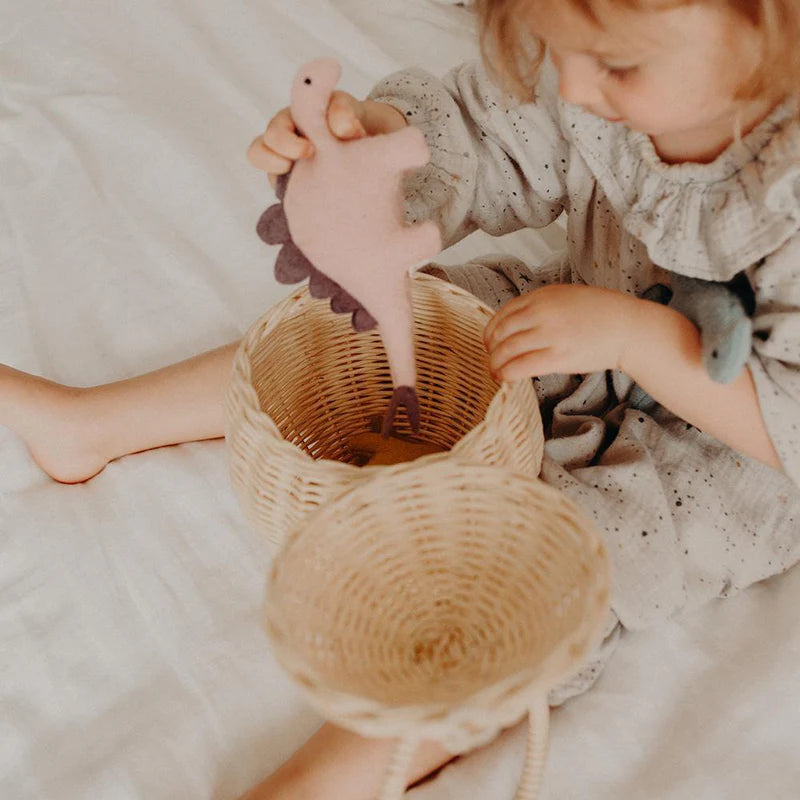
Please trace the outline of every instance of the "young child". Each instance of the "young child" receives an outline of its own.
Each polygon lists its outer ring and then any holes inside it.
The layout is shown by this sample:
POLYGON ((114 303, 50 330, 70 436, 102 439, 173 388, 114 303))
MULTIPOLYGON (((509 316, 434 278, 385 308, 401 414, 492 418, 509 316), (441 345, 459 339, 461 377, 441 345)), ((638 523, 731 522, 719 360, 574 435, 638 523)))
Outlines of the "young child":
MULTIPOLYGON (((800 205, 797 197, 800 133, 795 99, 800 82, 800 8, 794 0, 477 0, 488 73, 476 63, 456 68, 443 82, 416 69, 388 77, 363 102, 339 91, 330 103, 329 126, 341 138, 378 134, 413 123, 425 131, 433 160, 408 183, 408 218, 435 218, 448 245, 479 227, 496 236, 523 227, 543 227, 567 211, 567 252, 534 270, 510 261, 430 268, 500 308, 485 332, 492 370, 506 381, 534 377, 548 436, 542 478, 571 496, 603 529, 613 563, 613 619, 594 663, 553 698, 554 703, 590 686, 622 627, 637 629, 786 569, 800 556, 800 205), (716 384, 705 374, 698 330, 675 310, 640 298, 652 284, 669 282, 670 271, 719 282, 743 273, 754 295, 753 346, 745 371, 729 385, 716 384), (627 406, 634 381, 658 402, 649 414, 627 406)), ((120 455, 172 443, 223 435, 221 400, 236 343, 149 375, 93 389, 66 388, 7 368, 0 369, 0 422, 20 432, 38 463, 59 481, 84 481, 120 455)), ((374 799, 392 742, 368 741, 326 724, 291 760, 247 795, 248 800, 374 799)), ((274 178, 312 150, 283 109, 250 147, 250 161, 274 178)), ((450 758, 439 746, 421 746, 411 777, 419 779, 450 758)))

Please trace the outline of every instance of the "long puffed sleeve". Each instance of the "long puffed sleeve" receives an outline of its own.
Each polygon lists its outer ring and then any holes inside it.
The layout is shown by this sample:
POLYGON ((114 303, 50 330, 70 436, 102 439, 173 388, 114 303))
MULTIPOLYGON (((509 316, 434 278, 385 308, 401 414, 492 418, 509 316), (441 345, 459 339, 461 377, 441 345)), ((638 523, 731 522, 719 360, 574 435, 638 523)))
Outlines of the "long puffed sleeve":
POLYGON ((800 235, 796 235, 774 253, 752 268, 750 277, 755 291, 756 307, 753 321, 754 337, 753 353, 748 364, 757 389, 761 411, 774 446, 788 475, 796 484, 800 485, 800 235))
POLYGON ((440 225, 446 247, 478 228, 497 236, 525 227, 543 227, 556 219, 565 206, 569 148, 560 126, 555 73, 550 66, 542 70, 536 103, 517 104, 494 85, 478 62, 471 62, 452 70, 442 81, 416 68, 386 77, 370 94, 370 99, 391 104, 424 133, 432 155, 430 164, 410 178, 407 185, 407 214, 410 222, 431 218, 440 225))

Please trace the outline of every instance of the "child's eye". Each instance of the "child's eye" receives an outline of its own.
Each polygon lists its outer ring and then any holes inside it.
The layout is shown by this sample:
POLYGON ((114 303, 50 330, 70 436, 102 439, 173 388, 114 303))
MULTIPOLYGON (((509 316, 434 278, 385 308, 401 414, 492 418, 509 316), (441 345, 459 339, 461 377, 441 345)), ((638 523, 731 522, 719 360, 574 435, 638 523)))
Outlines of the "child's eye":
POLYGON ((600 61, 599 65, 604 74, 615 79, 622 79, 631 75, 638 69, 638 65, 617 66, 608 64, 600 61))

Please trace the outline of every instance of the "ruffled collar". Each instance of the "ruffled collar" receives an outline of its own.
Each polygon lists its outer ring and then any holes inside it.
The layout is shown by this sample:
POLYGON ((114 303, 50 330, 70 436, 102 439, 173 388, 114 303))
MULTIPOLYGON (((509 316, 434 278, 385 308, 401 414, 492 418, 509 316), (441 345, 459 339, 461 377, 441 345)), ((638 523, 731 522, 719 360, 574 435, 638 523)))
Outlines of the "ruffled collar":
POLYGON ((559 102, 563 132, 583 158, 629 233, 643 242, 653 263, 674 272, 715 281, 727 280, 772 253, 800 229, 800 127, 790 102, 781 105, 739 142, 735 142, 712 163, 667 164, 661 160, 648 136, 596 117, 574 106, 559 102))

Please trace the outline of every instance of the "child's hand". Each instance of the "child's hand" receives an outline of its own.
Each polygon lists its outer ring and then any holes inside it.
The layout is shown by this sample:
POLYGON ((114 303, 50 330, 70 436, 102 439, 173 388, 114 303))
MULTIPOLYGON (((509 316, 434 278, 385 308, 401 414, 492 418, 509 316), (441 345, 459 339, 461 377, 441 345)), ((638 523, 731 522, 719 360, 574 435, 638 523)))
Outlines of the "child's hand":
POLYGON ((620 367, 626 348, 634 345, 641 301, 634 296, 602 288, 579 285, 551 285, 514 299, 501 308, 489 322, 484 333, 484 341, 490 357, 490 369, 495 377, 507 381, 553 373, 569 374, 586 373, 620 367))
MULTIPOLYGON (((278 112, 268 124, 264 134, 257 137, 251 144, 248 151, 248 159, 253 166, 266 172, 273 186, 277 177, 290 171, 294 161, 312 156, 314 152, 313 144, 298 132, 291 114, 291 110, 287 107, 278 112)), ((345 140, 394 131, 405 127, 407 121, 401 113, 388 104, 371 101, 360 101, 344 91, 336 91, 332 94, 328 109, 328 124, 332 133, 340 139, 345 140)))

